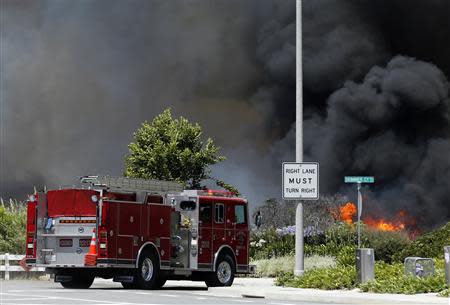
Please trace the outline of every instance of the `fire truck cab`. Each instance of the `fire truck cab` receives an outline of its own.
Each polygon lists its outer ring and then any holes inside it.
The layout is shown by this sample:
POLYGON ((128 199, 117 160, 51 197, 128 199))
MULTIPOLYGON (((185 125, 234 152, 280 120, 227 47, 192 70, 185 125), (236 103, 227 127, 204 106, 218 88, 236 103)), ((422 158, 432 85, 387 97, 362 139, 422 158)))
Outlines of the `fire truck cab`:
POLYGON ((121 282, 124 288, 159 289, 169 279, 204 281, 209 286, 231 286, 236 273, 254 273, 254 267, 249 264, 249 222, 247 201, 228 192, 204 190, 183 190, 182 186, 173 182, 104 176, 87 176, 80 180, 89 187, 52 190, 37 193, 29 198, 27 214, 27 240, 26 263, 28 267, 45 267, 47 272, 54 274, 55 281, 68 288, 89 288, 95 277, 110 278, 117 282, 121 282), (88 260, 88 256, 95 259, 88 260))

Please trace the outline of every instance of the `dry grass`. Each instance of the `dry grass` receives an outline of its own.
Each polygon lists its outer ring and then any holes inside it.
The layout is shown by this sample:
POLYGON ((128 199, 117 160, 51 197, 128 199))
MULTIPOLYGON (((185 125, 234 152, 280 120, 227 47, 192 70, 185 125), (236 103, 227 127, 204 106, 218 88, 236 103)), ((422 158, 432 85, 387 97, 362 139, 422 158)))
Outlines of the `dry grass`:
MULTIPOLYGON (((281 273, 292 272, 294 268, 295 264, 295 256, 285 256, 276 258, 256 260, 251 262, 253 264, 257 266, 256 276, 263 277, 274 277, 281 273)), ((325 256, 314 255, 305 257, 304 264, 305 270, 308 270, 314 268, 331 267, 336 265, 335 258, 330 256, 325 256)))

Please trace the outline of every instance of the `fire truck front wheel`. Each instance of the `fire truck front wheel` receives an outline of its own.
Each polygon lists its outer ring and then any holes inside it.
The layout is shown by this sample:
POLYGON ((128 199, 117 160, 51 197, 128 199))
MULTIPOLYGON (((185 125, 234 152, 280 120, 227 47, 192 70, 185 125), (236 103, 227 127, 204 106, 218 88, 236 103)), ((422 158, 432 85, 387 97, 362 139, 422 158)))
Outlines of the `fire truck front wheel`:
POLYGON ((218 258, 215 272, 209 275, 208 279, 205 282, 208 287, 231 286, 234 280, 235 272, 235 264, 233 259, 228 255, 223 255, 218 258))
POLYGON ((144 289, 155 289, 159 288, 158 282, 159 272, 159 263, 157 257, 153 251, 146 251, 141 254, 139 261, 139 267, 136 273, 136 283, 139 288, 144 289))

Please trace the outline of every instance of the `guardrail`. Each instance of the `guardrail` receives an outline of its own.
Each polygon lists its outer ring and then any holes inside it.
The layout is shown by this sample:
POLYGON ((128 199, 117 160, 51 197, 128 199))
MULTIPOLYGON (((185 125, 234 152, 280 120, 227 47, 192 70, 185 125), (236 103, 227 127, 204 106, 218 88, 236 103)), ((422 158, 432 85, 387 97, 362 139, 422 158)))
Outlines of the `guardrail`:
MULTIPOLYGON (((0 268, 0 272, 4 272, 4 279, 9 281, 10 277, 10 272, 26 272, 19 264, 15 264, 11 265, 10 262, 13 261, 19 261, 19 262, 26 256, 24 255, 18 255, 6 253, 4 255, 0 255, 0 268), (2 260, 5 264, 1 264, 2 260)), ((45 271, 45 267, 39 267, 37 268, 33 268, 28 271, 30 272, 41 272, 45 271)))

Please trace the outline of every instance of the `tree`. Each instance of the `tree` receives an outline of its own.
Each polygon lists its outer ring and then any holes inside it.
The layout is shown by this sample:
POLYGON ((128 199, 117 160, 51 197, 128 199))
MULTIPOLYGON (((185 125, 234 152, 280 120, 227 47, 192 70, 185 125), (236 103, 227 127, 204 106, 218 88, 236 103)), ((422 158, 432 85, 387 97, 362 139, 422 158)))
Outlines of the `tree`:
POLYGON ((225 160, 225 157, 219 154, 219 147, 216 146, 211 138, 208 138, 205 144, 202 140, 202 129, 198 123, 192 124, 186 119, 182 117, 173 120, 170 108, 166 110, 154 118, 152 122, 145 121, 141 126, 134 134, 134 141, 129 144, 130 153, 126 158, 125 163, 126 167, 124 176, 137 178, 167 180, 174 180, 184 184, 192 188, 197 189, 201 188, 201 181, 205 179, 212 179, 209 175, 210 173, 209 166, 225 160))

